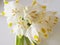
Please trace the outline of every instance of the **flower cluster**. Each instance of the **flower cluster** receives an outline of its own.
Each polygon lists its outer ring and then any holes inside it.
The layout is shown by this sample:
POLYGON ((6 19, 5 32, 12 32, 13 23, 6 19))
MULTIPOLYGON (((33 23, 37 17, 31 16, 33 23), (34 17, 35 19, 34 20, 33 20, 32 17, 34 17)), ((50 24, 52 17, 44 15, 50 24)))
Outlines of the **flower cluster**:
POLYGON ((13 1, 11 2, 5 2, 4 8, 4 12, 1 13, 8 18, 7 19, 8 26, 12 28, 12 33, 13 31, 16 35, 20 36, 24 36, 23 35, 29 38, 30 41, 32 45, 34 45, 33 42, 33 41, 37 43, 37 44, 41 42, 42 38, 45 39, 43 38, 48 38, 49 34, 52 30, 52 29, 56 24, 58 21, 58 17, 56 17, 56 12, 48 11, 46 11, 46 5, 35 4, 34 6, 30 5, 32 6, 24 6, 19 4, 19 2, 17 5, 17 3, 13 1))

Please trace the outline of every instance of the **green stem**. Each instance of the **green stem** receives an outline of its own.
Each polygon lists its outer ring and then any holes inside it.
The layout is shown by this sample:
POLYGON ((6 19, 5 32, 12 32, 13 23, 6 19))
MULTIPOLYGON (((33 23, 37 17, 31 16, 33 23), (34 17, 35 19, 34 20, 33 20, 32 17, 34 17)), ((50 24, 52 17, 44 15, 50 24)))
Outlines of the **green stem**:
POLYGON ((25 37, 26 43, 27 45, 31 45, 31 43, 27 37, 25 37))
MULTIPOLYGON (((25 45, 24 43, 24 39, 26 41, 26 45, 32 45, 31 44, 31 43, 27 37, 23 36, 20 38, 18 35, 16 38, 16 45, 25 45)), ((36 43, 34 44, 36 45, 36 43)))
POLYGON ((21 39, 18 35, 16 38, 16 45, 24 45, 24 36, 21 37, 21 39))
POLYGON ((16 45, 18 45, 18 35, 16 38, 16 45))

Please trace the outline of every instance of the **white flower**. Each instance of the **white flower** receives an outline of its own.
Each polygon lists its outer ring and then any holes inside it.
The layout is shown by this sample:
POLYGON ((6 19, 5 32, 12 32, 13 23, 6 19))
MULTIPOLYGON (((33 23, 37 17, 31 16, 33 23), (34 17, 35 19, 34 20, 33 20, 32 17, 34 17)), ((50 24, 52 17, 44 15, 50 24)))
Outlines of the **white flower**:
POLYGON ((18 4, 20 3, 16 4, 16 2, 12 1, 13 2, 8 2, 8 4, 4 5, 4 11, 5 15, 7 18, 8 26, 11 27, 12 27, 12 29, 16 35, 23 35, 29 38, 30 41, 33 45, 33 41, 37 43, 40 43, 43 37, 44 38, 48 38, 49 32, 51 32, 53 27, 58 21, 58 17, 55 16, 55 13, 57 12, 47 11, 46 10, 46 6, 44 5, 37 4, 33 6, 26 6, 26 7, 22 5, 18 4))

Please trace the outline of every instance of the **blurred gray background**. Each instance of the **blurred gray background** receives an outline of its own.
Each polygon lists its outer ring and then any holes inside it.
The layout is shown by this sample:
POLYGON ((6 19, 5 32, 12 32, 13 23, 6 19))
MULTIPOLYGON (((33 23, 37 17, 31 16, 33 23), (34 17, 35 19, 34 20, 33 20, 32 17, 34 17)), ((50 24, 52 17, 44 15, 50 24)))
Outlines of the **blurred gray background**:
MULTIPOLYGON (((15 45, 15 35, 13 33, 12 34, 10 30, 12 29, 8 28, 7 24, 6 17, 0 16, 0 45, 15 45)), ((53 33, 50 38, 45 41, 43 41, 42 45, 60 45, 60 19, 59 21, 59 22, 55 28, 53 33)), ((58 12, 57 16, 60 18, 60 0, 36 0, 41 4, 46 4, 47 6, 47 10, 53 11, 57 11, 58 12)), ((32 0, 21 0, 21 4, 26 5, 26 4, 29 5, 31 4, 32 0)), ((3 3, 3 0, 0 0, 0 12, 1 12, 4 10, 3 5, 4 7, 3 3)), ((11 1, 13 0, 9 0, 11 1)))

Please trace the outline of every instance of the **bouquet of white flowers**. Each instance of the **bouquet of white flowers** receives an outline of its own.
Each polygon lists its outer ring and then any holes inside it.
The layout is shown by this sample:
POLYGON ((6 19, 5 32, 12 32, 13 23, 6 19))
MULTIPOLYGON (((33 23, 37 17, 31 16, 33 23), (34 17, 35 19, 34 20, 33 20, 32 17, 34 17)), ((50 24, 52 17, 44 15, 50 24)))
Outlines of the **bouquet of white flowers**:
POLYGON ((7 20, 8 26, 12 28, 12 32, 16 34, 16 45, 40 45, 40 44, 43 38, 44 39, 45 39, 49 37, 49 34, 52 30, 54 26, 55 26, 58 21, 58 17, 56 17, 56 12, 50 11, 46 11, 46 5, 40 5, 40 4, 35 1, 37 0, 33 0, 33 1, 32 5, 28 6, 23 6, 23 5, 19 3, 19 0, 8 2, 5 0, 4 1, 4 12, 3 10, 2 15, 6 16, 7 18, 7 20))

